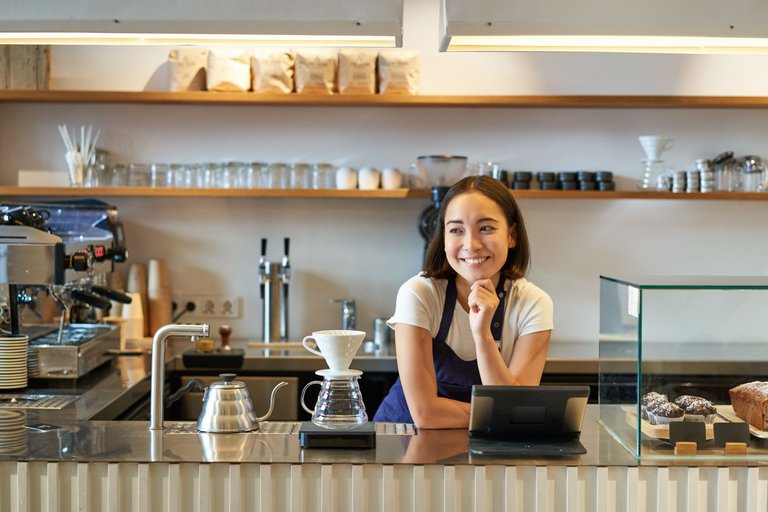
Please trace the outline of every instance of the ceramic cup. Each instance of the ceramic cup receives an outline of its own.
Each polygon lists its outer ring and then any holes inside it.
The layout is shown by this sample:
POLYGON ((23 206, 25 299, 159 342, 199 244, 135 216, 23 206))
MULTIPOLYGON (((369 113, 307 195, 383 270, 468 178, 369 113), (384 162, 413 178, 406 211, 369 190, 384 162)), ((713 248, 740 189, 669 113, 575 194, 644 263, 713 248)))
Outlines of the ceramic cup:
POLYGON ((380 174, 377 169, 370 167, 362 167, 358 172, 358 185, 361 190, 374 190, 380 188, 380 174))
POLYGON ((364 338, 366 333, 362 331, 350 330, 327 330, 313 332, 311 336, 306 336, 302 341, 303 346, 309 351, 324 358, 332 371, 343 371, 348 370, 352 360, 357 352, 364 338), (316 349, 310 346, 309 342, 313 342, 318 347, 316 349))
POLYGON ((401 172, 396 168, 389 167, 382 169, 381 176, 382 188, 387 189, 394 189, 401 188, 403 183, 403 176, 401 172))
POLYGON ((336 185, 337 189, 347 190, 352 189, 356 189, 358 184, 358 179, 357 172, 354 168, 348 167, 339 167, 336 172, 336 185))

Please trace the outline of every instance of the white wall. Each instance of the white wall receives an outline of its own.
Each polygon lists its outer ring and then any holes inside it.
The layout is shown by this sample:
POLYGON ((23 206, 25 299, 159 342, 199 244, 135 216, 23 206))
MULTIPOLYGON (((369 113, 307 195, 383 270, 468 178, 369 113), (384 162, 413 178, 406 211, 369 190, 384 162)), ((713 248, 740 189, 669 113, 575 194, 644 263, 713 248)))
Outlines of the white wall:
MULTIPOLYGON (((768 111, 743 109, 571 109, 323 108, 301 107, 0 104, 0 184, 14 184, 17 169, 65 169, 56 123, 99 125, 112 161, 203 161, 231 159, 278 161, 329 161, 339 164, 406 167, 420 154, 440 153, 467 154, 471 160, 496 160, 509 169, 544 170, 607 169, 615 171, 620 188, 631 189, 639 176, 642 153, 636 136, 659 132, 677 140, 668 162, 681 168, 725 150, 766 156, 768 111)), ((261 322, 255 265, 260 237, 270 238, 270 257, 279 257, 282 236, 291 236, 294 274, 291 332, 296 338, 316 328, 338 326, 340 307, 327 303, 330 298, 357 298, 359 327, 370 329, 373 317, 390 313, 398 285, 418 270, 422 248, 415 221, 427 200, 139 199, 115 199, 125 223, 133 262, 162 256, 169 260, 175 293, 234 294, 244 298, 244 318, 233 323, 236 337, 256 337, 261 322)), ((522 200, 533 251, 532 280, 552 294, 556 307, 555 340, 596 342, 598 327, 598 274, 768 274, 767 207, 763 202, 737 202, 522 200)), ((437 0, 406 0, 404 44, 421 54, 421 91, 426 94, 620 94, 767 95, 768 83, 764 78, 768 57, 540 54, 441 54, 437 52, 437 0)), ((64 89, 164 90, 167 48, 110 48, 58 47, 53 50, 52 87, 64 89)))

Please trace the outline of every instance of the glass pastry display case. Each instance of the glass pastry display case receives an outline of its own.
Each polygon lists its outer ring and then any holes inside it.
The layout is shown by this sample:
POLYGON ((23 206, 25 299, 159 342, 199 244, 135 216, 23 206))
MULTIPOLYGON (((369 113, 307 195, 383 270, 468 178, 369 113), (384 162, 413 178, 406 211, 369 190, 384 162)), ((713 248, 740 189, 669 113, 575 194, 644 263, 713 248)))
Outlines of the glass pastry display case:
POLYGON ((768 460, 768 384, 749 384, 746 391, 734 393, 733 388, 757 381, 768 381, 768 331, 765 316, 768 311, 768 276, 749 277, 739 276, 708 277, 690 276, 616 277, 600 276, 599 384, 600 425, 636 458, 644 459, 694 457, 699 458, 768 460))

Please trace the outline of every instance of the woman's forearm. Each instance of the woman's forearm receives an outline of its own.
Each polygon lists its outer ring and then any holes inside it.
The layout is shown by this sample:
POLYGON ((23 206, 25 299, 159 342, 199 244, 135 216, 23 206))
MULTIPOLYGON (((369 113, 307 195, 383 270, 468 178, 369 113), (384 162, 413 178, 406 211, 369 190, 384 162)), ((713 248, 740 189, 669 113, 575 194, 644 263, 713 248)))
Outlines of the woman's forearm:
POLYGON ((436 397, 420 405, 409 405, 410 412, 416 426, 423 429, 460 428, 467 428, 469 424, 469 416, 470 404, 463 402, 446 398, 436 397))
POLYGON ((489 335, 484 337, 480 340, 475 341, 478 366, 483 385, 521 385, 518 379, 510 371, 505 363, 497 346, 493 338, 489 335))
POLYGON ((478 365, 482 383, 486 385, 513 385, 534 386, 539 385, 546 360, 550 331, 542 331, 519 337, 515 343, 511 362, 507 366, 490 333, 475 341, 478 365))

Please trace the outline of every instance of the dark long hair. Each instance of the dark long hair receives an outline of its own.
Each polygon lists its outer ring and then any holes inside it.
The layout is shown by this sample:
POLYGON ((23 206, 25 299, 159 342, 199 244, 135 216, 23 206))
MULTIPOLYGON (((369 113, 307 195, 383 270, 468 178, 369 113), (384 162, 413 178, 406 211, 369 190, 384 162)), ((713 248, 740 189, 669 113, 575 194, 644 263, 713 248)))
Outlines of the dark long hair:
POLYGON ((456 273, 450 266, 445 254, 445 213, 448 206, 453 199, 462 194, 473 192, 477 192, 487 197, 499 205, 505 216, 508 226, 514 230, 516 243, 514 248, 509 249, 505 263, 501 270, 502 275, 514 280, 525 276, 530 266, 530 246, 521 211, 509 190, 499 180, 486 176, 471 176, 462 179, 451 187, 443 200, 438 216, 436 229, 428 246, 423 269, 425 277, 440 278, 454 277, 456 273))

